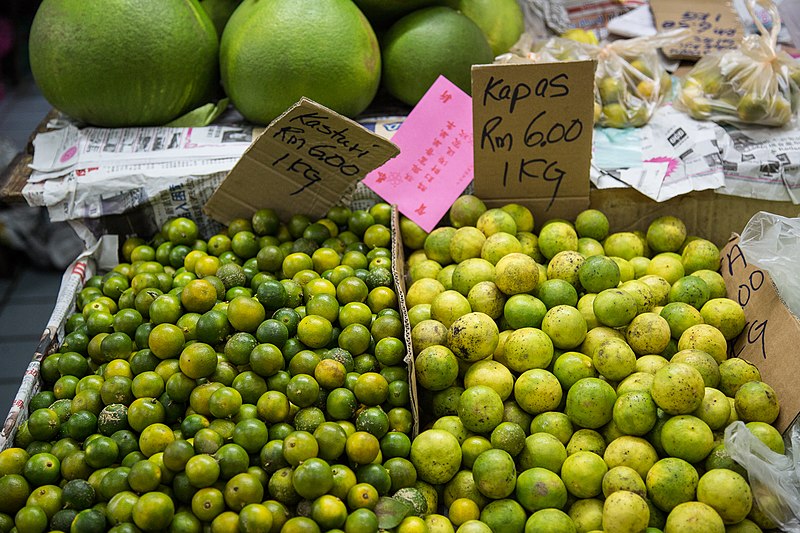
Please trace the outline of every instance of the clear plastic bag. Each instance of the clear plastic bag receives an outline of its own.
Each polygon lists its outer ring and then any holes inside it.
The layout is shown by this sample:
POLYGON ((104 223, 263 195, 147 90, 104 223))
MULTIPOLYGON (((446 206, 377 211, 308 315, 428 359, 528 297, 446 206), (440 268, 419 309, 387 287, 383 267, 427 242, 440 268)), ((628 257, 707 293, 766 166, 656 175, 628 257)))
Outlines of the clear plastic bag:
POLYGON ((512 54, 500 59, 509 63, 527 60, 536 62, 596 59, 598 63, 595 75, 595 124, 614 128, 641 127, 647 123, 658 106, 671 90, 671 78, 664 68, 657 51, 662 46, 683 38, 684 30, 676 30, 653 36, 614 41, 600 45, 595 45, 558 37, 551 38, 533 50, 515 49, 516 57, 512 54))
POLYGON ((746 469, 754 500, 761 511, 783 531, 790 532, 800 532, 800 459, 797 454, 800 450, 800 426, 794 423, 789 432, 790 442, 785 456, 774 452, 749 431, 743 422, 737 421, 729 425, 725 430, 724 444, 729 456, 746 469))
POLYGON ((800 317, 800 279, 797 275, 797 269, 800 264, 800 218, 788 218, 765 212, 758 212, 749 221, 740 235, 739 246, 749 262, 767 271, 770 275, 782 299, 795 316, 800 317))
POLYGON ((756 124, 770 126, 783 126, 790 122, 800 106, 800 62, 777 48, 777 40, 781 25, 777 7, 769 0, 747 0, 747 6, 761 34, 745 35, 739 48, 704 56, 685 77, 676 105, 695 119, 738 124, 756 124), (763 7, 772 19, 772 27, 769 32, 754 11, 757 4, 763 7))

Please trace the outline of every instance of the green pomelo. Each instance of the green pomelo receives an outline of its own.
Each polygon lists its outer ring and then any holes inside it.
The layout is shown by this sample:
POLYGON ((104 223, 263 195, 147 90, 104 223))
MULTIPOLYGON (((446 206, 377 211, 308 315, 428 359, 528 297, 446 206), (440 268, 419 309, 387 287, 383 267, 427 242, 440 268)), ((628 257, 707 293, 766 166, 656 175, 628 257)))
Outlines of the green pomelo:
POLYGON ((218 79, 218 40, 212 21, 196 0, 45 0, 39 7, 31 27, 29 55, 32 73, 43 95, 54 107, 78 120, 102 127, 114 127, 164 124, 211 98, 218 79))
POLYGON ((382 40, 381 48, 384 66, 383 83, 390 94, 410 105, 416 104, 439 76, 443 75, 466 92, 470 92, 472 64, 491 63, 493 56, 491 48, 480 28, 466 16, 448 7, 437 6, 415 11, 396 22, 387 32, 382 40), (452 53, 442 53, 448 49, 452 53))
POLYGON ((495 56, 507 52, 511 47, 518 40, 524 29, 524 20, 522 11, 516 0, 459 0, 455 2, 451 0, 449 3, 473 20, 485 34, 495 56))
POLYGON ((344 115, 355 116, 367 107, 376 94, 380 78, 381 62, 377 39, 367 19, 350 0, 245 0, 229 19, 220 43, 220 63, 223 85, 238 110, 250 121, 267 124, 302 97, 307 97, 344 115))
POLYGON ((225 26, 229 18, 241 2, 241 0, 201 0, 201 5, 212 21, 219 36, 221 36, 225 26))
POLYGON ((375 27, 380 27, 390 23, 407 14, 414 10, 434 4, 434 0, 354 0, 355 3, 375 27))

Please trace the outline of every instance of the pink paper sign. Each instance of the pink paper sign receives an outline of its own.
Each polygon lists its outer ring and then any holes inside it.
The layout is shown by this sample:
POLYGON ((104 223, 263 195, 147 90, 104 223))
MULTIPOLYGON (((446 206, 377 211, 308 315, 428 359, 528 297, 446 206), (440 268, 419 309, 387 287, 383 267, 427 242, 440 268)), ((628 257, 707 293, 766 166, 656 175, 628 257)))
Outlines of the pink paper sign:
POLYGON ((400 154, 366 176, 363 183, 388 202, 397 204, 399 211, 415 222, 426 231, 430 232, 447 212, 455 200, 473 179, 472 105, 470 96, 441 75, 414 108, 392 138, 392 142, 400 148, 400 154))

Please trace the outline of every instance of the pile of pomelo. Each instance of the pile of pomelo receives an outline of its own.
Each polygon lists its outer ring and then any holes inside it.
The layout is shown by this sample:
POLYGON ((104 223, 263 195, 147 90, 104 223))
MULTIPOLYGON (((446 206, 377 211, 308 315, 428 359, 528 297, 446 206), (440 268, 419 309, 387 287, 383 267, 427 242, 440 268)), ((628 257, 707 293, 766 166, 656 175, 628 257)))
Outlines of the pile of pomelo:
POLYGON ((774 390, 760 379, 759 369, 741 359, 728 357, 728 343, 741 333, 746 323, 742 306, 727 297, 717 248, 711 241, 687 235, 684 223, 671 215, 655 219, 644 232, 609 232, 609 220, 598 210, 585 210, 574 221, 550 220, 536 230, 531 212, 517 203, 489 210, 476 196, 461 196, 450 209, 449 223, 426 234, 409 219, 400 220, 404 241, 413 251, 407 259, 409 282, 407 300, 423 431, 413 441, 410 457, 419 478, 440 488, 440 508, 459 532, 541 532, 695 532, 758 531, 775 526, 754 503, 746 471, 728 456, 722 439, 725 426, 739 419, 774 451, 784 453, 782 436, 772 425, 780 409, 774 390))
POLYGON ((30 59, 33 75, 45 98, 56 108, 80 121, 99 126, 116 127, 163 124, 226 93, 246 119, 265 125, 304 96, 351 117, 360 114, 374 100, 381 84, 393 97, 413 106, 440 74, 466 91, 470 91, 470 67, 476 63, 490 63, 496 55, 505 52, 516 42, 523 30, 523 14, 516 0, 416 0, 412 1, 338 0, 83 0, 43 0, 30 31, 30 59))
POLYGON ((404 330, 391 271, 390 205, 378 204, 367 212, 335 207, 320 221, 297 214, 283 224, 271 210, 260 210, 249 219, 235 219, 222 233, 200 240, 195 222, 181 217, 168 222, 150 242, 130 237, 122 248, 122 262, 108 273, 88 279, 67 322, 62 344, 40 364, 44 386, 27 405, 30 416, 17 430, 14 446, 0 453, 0 531, 78 533, 155 531, 188 532, 372 531, 416 505, 425 510, 432 487, 419 481, 410 459, 412 423, 404 330))

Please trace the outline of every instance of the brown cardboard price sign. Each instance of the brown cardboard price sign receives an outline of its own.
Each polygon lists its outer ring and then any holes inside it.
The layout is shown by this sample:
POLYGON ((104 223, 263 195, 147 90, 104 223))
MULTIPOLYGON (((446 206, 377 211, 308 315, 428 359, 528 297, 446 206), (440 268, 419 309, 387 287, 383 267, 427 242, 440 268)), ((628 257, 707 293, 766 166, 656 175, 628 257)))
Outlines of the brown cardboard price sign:
POLYGON ((595 61, 576 61, 555 63, 473 66, 472 73, 475 193, 491 206, 512 202, 520 203, 530 208, 537 220, 558 217, 572 217, 589 205, 589 176, 592 145, 595 61))
POLYGON ((710 53, 735 48, 743 36, 743 27, 740 19, 729 0, 651 0, 650 5, 658 31, 665 31, 683 28, 690 30, 689 36, 662 49, 666 56, 672 58, 698 59, 710 53))
POLYGON ((768 273, 749 262, 740 248, 737 237, 729 242, 721 252, 721 273, 725 281, 728 295, 744 308, 746 323, 744 330, 732 344, 730 356, 740 357, 758 368, 763 381, 775 389, 780 403, 780 412, 775 424, 779 431, 784 432, 800 412, 800 396, 795 392, 800 377, 800 366, 795 350, 800 336, 800 324, 781 300, 768 273))
POLYGON ((271 207, 284 219, 299 212, 320 218, 338 201, 345 192, 368 173, 399 153, 397 146, 387 140, 372 133, 360 125, 313 101, 303 98, 270 124, 248 149, 204 206, 207 215, 225 224, 238 217, 250 217, 257 209, 271 207))

